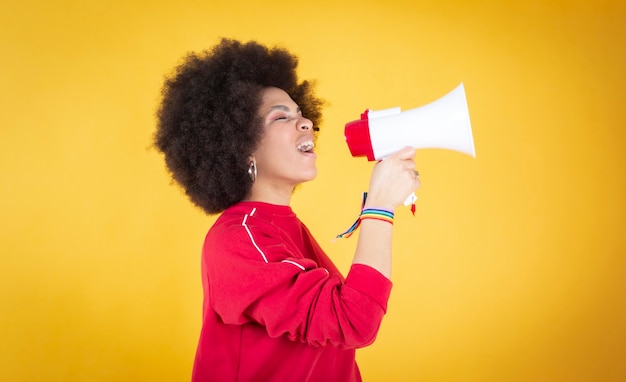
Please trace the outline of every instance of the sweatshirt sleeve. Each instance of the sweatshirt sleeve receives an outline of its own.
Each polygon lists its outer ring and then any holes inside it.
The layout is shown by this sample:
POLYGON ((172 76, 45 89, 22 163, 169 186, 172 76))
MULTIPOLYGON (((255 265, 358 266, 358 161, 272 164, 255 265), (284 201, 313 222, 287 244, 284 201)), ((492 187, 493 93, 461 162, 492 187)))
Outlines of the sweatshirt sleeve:
POLYGON ((290 340, 306 342, 314 346, 331 345, 342 348, 356 348, 370 345, 375 338, 386 310, 392 284, 387 278, 373 268, 360 264, 353 264, 344 282, 340 275, 331 274, 313 261, 293 252, 293 248, 285 244, 270 226, 253 226, 228 225, 208 234, 203 250, 203 272, 207 282, 209 305, 226 324, 256 323, 264 326, 271 337, 287 336, 290 340))

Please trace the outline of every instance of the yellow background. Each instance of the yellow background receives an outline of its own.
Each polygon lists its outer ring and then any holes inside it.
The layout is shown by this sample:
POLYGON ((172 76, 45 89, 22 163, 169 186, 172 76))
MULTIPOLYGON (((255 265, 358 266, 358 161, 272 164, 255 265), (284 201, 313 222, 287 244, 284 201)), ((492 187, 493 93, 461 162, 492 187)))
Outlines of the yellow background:
POLYGON ((0 381, 188 381, 200 325, 201 301, 199 254, 204 234, 214 220, 192 206, 177 187, 170 184, 161 157, 150 146, 161 80, 186 52, 210 47, 222 36, 282 45, 301 57, 301 77, 318 79, 318 94, 329 101, 319 145, 319 179, 298 189, 292 206, 343 270, 348 268, 356 240, 331 241, 354 220, 372 164, 350 156, 343 138, 343 125, 367 108, 414 108, 439 98, 461 82, 465 83, 477 152, 477 159, 450 151, 422 150, 416 156, 423 183, 414 219, 406 209, 397 211, 393 295, 376 344, 357 353, 365 381, 626 381, 626 153, 626 51, 626 5, 621 1, 395 1, 391 0, 319 1, 54 1, 3 1, 0 16, 0 216, 0 381))

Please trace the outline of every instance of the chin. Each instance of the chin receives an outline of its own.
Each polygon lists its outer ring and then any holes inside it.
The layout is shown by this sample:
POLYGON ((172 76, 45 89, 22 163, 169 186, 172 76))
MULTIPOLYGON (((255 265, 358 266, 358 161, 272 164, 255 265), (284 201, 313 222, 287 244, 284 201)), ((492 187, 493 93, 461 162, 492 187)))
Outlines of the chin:
POLYGON ((314 180, 317 176, 317 170, 312 170, 314 171, 307 172, 303 177, 301 183, 308 182, 314 180))

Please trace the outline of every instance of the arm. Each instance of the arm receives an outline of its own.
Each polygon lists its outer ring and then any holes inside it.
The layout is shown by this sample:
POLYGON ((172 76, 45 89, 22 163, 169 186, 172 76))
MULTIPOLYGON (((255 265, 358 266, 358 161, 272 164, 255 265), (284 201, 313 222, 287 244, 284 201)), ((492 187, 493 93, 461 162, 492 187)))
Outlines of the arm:
POLYGON ((354 348, 368 345, 374 340, 385 312, 392 283, 379 272, 369 266, 354 263, 344 282, 339 274, 320 268, 316 262, 300 255, 287 245, 273 226, 259 220, 249 219, 248 224, 250 235, 239 225, 220 225, 214 233, 207 236, 203 252, 203 269, 206 279, 205 291, 209 296, 205 309, 211 309, 219 315, 224 323, 239 325, 256 322, 264 327, 270 337, 285 336, 291 340, 306 342, 314 346, 322 346, 329 344, 342 348, 354 348), (264 253, 261 257, 259 249, 264 253))
MULTIPOLYGON (((368 195, 364 208, 382 208, 395 211, 396 207, 402 204, 408 195, 420 186, 419 178, 415 176, 414 169, 415 165, 413 160, 415 153, 414 149, 408 147, 387 157, 376 165, 373 171, 369 187, 368 195)), ((359 237, 353 263, 367 265, 377 270, 387 278, 391 278, 391 263, 392 225, 387 222, 369 219, 361 221, 359 237)))

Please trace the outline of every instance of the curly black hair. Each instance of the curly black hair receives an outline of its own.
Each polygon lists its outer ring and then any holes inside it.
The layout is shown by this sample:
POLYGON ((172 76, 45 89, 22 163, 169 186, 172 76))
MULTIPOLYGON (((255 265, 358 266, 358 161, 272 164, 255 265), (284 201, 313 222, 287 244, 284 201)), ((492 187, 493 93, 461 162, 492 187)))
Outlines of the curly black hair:
POLYGON ((222 39, 220 43, 209 50, 188 53, 181 64, 176 67, 173 74, 166 77, 162 91, 162 99, 157 112, 157 128, 154 138, 155 147, 164 154, 166 165, 172 177, 183 189, 192 202, 208 214, 215 214, 242 200, 250 192, 252 180, 248 173, 250 155, 254 152, 263 134, 262 121, 258 113, 263 90, 269 87, 276 87, 286 91, 300 107, 303 115, 319 127, 323 101, 314 95, 312 81, 298 82, 296 71, 299 59, 284 48, 264 46, 254 41, 244 43, 230 39, 222 39))

